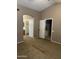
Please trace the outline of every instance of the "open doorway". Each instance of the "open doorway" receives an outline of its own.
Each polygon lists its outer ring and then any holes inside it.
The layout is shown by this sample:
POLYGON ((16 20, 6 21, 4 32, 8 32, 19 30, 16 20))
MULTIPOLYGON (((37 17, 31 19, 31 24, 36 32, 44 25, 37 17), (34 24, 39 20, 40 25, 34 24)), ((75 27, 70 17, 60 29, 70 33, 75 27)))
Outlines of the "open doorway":
POLYGON ((52 36, 53 24, 53 19, 52 18, 48 18, 50 19, 40 20, 40 25, 39 30, 40 28, 39 33, 39 38, 48 39, 46 40, 51 40, 52 36))
POLYGON ((51 39, 51 35, 52 27, 52 19, 48 19, 50 20, 46 20, 46 24, 45 31, 45 39, 51 40, 49 39, 51 39))
POLYGON ((28 15, 23 15, 23 19, 24 27, 23 25, 24 36, 26 36, 33 37, 34 35, 34 18, 28 15))

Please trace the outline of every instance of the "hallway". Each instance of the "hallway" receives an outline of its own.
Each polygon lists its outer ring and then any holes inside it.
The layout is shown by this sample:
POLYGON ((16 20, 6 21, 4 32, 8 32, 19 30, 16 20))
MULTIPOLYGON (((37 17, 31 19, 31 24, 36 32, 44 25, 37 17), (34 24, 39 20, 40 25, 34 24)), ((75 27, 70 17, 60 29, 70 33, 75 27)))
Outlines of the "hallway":
POLYGON ((20 44, 18 44, 17 49, 17 55, 18 57, 16 58, 21 59, 61 59, 61 45, 54 43, 51 42, 47 40, 34 38, 34 39, 28 37, 24 37, 24 42, 20 44))

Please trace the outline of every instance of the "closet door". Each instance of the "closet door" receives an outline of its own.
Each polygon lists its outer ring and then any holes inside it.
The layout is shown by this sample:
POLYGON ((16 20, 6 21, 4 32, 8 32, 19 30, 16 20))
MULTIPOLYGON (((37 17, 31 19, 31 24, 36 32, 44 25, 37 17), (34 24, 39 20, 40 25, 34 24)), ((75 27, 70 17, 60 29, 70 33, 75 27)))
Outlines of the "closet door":
POLYGON ((39 32, 39 37, 41 38, 45 38, 45 28, 46 20, 40 20, 39 32))

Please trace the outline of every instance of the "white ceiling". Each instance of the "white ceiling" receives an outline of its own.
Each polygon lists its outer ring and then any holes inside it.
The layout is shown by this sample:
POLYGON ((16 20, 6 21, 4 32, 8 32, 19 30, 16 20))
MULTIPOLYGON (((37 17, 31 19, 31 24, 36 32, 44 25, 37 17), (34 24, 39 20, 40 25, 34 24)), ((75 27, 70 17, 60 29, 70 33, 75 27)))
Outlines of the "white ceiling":
POLYGON ((54 3, 56 2, 53 0, 48 0, 50 1, 46 0, 17 0, 17 4, 24 6, 37 11, 41 11, 50 6, 54 3))

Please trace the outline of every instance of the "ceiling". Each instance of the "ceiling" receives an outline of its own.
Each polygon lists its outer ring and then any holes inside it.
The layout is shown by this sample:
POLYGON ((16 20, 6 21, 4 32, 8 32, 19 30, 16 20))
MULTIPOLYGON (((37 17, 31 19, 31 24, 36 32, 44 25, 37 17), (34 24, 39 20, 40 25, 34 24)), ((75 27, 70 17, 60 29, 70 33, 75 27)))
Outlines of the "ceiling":
POLYGON ((59 0, 48 0, 50 1, 46 0, 17 0, 17 4, 20 5, 24 6, 29 8, 40 12, 41 11, 50 6, 56 2, 59 2, 59 0))

